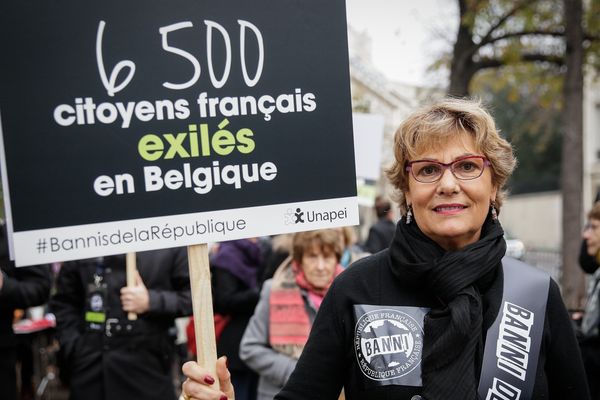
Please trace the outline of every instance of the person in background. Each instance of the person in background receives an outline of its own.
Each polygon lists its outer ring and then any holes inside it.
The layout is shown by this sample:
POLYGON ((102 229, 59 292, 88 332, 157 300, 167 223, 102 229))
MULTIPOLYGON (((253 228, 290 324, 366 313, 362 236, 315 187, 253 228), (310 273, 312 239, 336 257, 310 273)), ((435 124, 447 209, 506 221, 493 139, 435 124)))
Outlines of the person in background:
POLYGON ((259 375, 258 400, 271 400, 283 386, 292 372, 306 342, 310 329, 324 296, 334 279, 343 269, 339 263, 342 249, 337 231, 331 229, 297 233, 293 238, 292 255, 285 260, 276 271, 273 278, 266 281, 263 286, 260 299, 241 341, 240 348, 240 358, 259 375))
POLYGON ((349 226, 337 228, 340 237, 342 248, 342 253, 340 261, 339 259, 340 265, 344 268, 346 268, 356 261, 369 255, 370 253, 363 251, 361 247, 357 244, 356 234, 353 228, 349 226))
POLYGON ((49 297, 51 284, 50 270, 47 266, 15 267, 9 256, 7 232, 4 222, 0 220, 0 400, 17 400, 17 380, 15 366, 17 358, 17 340, 12 328, 15 309, 24 309, 46 303, 49 297))
POLYGON ((261 249, 257 238, 221 242, 218 250, 210 260, 212 272, 214 308, 215 314, 220 314, 228 320, 221 333, 217 345, 217 354, 227 356, 233 381, 237 389, 237 400, 256 400, 258 377, 239 357, 239 348, 241 339, 259 299, 259 279, 257 275, 262 262, 261 249))
POLYGON ((370 228, 368 236, 364 246, 366 251, 373 254, 389 247, 395 232, 395 224, 392 215, 391 203, 383 198, 382 196, 377 196, 375 200, 374 208, 378 219, 374 225, 370 228))
POLYGON ((173 248, 136 253, 137 276, 135 286, 126 287, 126 256, 122 255, 68 262, 63 264, 58 276, 56 293, 51 299, 50 308, 56 317, 56 328, 60 349, 61 378, 67 378, 71 400, 114 400, 118 399, 175 400, 176 396, 173 384, 172 367, 174 352, 174 321, 177 317, 191 315, 192 308, 187 253, 186 248, 173 248), (128 313, 137 313, 137 320, 128 319, 128 313))
MULTIPOLYGON (((557 284, 545 273, 514 259, 505 258, 506 245, 498 214, 505 197, 503 189, 516 164, 511 145, 499 135, 492 117, 476 100, 446 99, 416 111, 407 118, 396 132, 394 145, 395 161, 387 175, 399 193, 399 203, 403 216, 397 225, 390 248, 358 261, 335 280, 322 303, 305 347, 293 373, 282 390, 274 398, 278 400, 335 400, 343 387, 347 400, 465 400, 518 398, 522 400, 547 399, 589 399, 587 383, 575 335, 557 284)), ((194 362, 184 363, 183 370, 188 379, 183 383, 184 394, 193 400, 235 399, 223 358, 215 365, 221 391, 212 390, 205 382, 207 371, 194 362)))
POLYGON ((594 400, 600 399, 600 385, 599 381, 600 373, 600 270, 600 202, 596 202, 588 214, 588 222, 582 234, 585 247, 580 255, 580 264, 582 269, 588 274, 592 274, 589 284, 587 300, 585 310, 581 324, 581 336, 580 345, 591 394, 594 400))

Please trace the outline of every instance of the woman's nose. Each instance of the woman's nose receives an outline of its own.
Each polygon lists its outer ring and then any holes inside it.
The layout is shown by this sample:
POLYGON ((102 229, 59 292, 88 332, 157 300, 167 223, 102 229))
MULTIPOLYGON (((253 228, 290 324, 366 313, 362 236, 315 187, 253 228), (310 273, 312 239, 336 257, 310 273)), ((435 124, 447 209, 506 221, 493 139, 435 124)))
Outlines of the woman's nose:
POLYGON ((446 194, 451 193, 455 193, 459 191, 459 186, 458 181, 450 169, 451 168, 446 168, 443 172, 442 176, 438 182, 438 192, 446 194))
POLYGON ((319 258, 318 256, 317 267, 320 271, 321 270, 325 268, 325 258, 321 256, 319 258))

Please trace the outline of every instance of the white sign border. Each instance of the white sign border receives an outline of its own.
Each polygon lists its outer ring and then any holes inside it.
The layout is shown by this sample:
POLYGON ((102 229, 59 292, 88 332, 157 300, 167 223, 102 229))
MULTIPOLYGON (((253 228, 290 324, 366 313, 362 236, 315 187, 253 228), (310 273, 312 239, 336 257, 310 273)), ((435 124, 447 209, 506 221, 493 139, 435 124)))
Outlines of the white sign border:
POLYGON ((17 266, 25 266, 89 258, 135 251, 142 251, 207 243, 277 234, 354 225, 359 225, 358 197, 340 198, 281 204, 155 217, 17 232, 12 233, 17 266))

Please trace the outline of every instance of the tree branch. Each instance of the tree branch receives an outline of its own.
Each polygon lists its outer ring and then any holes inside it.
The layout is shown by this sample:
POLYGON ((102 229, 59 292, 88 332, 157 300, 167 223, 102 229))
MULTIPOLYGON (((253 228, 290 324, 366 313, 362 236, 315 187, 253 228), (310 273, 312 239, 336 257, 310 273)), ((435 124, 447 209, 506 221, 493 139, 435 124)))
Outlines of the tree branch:
POLYGON ((522 61, 527 62, 535 62, 537 61, 542 62, 546 62, 554 64, 557 66, 561 66, 565 65, 565 60, 564 56, 533 53, 528 54, 524 54, 521 58, 522 61))
POLYGON ((465 15, 468 9, 465 0, 458 0, 459 9, 461 18, 465 15))
POLYGON ((560 37, 564 36, 564 31, 558 30, 554 31, 550 30, 525 30, 527 31, 511 32, 507 33, 496 37, 487 39, 486 42, 482 41, 478 44, 481 48, 486 45, 491 44, 504 39, 508 39, 514 37, 526 36, 531 35, 542 35, 560 37))
MULTIPOLYGON (((522 55, 520 61, 523 62, 546 62, 554 64, 558 66, 563 66, 565 63, 564 57, 553 55, 542 54, 536 53, 531 53, 522 55)), ((474 62, 474 69, 478 71, 478 70, 490 68, 495 68, 508 65, 504 60, 497 58, 482 58, 481 60, 474 62)))
POLYGON ((584 40, 595 42, 596 41, 600 41, 600 34, 595 34, 585 33, 584 36, 584 40))
POLYGON ((531 0, 524 0, 524 1, 516 3, 513 8, 508 11, 505 15, 501 16, 495 24, 491 26, 487 33, 484 35, 479 44, 480 47, 488 43, 488 41, 493 40, 491 37, 493 33, 511 17, 528 4, 531 3, 531 0))

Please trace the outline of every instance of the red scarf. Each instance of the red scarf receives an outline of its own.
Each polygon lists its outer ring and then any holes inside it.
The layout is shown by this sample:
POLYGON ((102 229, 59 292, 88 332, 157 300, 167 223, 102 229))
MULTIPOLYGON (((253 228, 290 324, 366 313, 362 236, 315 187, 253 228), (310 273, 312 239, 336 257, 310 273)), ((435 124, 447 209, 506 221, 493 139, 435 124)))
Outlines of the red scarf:
POLYGON ((269 325, 270 345, 279 352, 298 359, 308 338, 310 331, 311 325, 301 292, 301 288, 307 290, 310 299, 317 310, 320 306, 323 298, 335 277, 344 270, 338 263, 333 279, 325 288, 317 289, 308 282, 299 264, 287 258, 274 274, 269 301, 270 307, 269 325))

